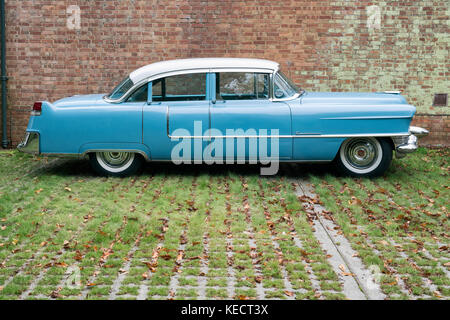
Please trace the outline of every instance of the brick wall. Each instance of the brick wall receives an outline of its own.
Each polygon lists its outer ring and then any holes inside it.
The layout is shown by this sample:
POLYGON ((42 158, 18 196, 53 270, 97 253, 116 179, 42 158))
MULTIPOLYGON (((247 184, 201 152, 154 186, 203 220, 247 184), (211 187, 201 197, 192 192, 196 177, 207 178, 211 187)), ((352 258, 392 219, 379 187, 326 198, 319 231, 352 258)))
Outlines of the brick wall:
POLYGON ((438 114, 434 115, 424 114, 416 114, 413 120, 412 125, 427 128, 431 133, 430 135, 424 138, 420 139, 420 146, 441 146, 450 147, 450 115, 444 115, 438 114))
POLYGON ((432 130, 431 144, 448 144, 448 122, 449 108, 431 108, 433 93, 449 93, 450 63, 448 58, 449 46, 449 1, 430 0, 414 1, 360 1, 344 0, 338 1, 286 0, 282 1, 172 0, 98 0, 94 1, 82 0, 59 1, 41 0, 6 0, 7 29, 8 104, 8 130, 12 145, 16 145, 23 136, 32 103, 37 100, 55 100, 68 95, 107 92, 130 71, 148 63, 175 58, 220 56, 265 58, 280 62, 284 70, 299 86, 312 91, 378 91, 400 89, 410 102, 418 107, 418 112, 427 115, 418 117, 415 121, 432 130), (81 14, 80 29, 70 30, 66 22, 74 13, 66 13, 70 5, 79 6, 81 14), (376 18, 380 12, 380 25, 376 18))

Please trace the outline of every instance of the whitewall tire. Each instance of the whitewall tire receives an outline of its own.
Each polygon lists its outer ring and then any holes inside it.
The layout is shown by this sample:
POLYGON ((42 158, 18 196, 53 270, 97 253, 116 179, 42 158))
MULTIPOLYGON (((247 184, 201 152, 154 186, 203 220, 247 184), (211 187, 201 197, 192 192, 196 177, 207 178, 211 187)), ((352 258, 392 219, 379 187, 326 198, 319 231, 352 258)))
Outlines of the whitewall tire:
POLYGON ((142 157, 138 154, 130 152, 107 151, 103 152, 89 153, 90 161, 91 165, 95 171, 101 175, 112 176, 116 176, 121 177, 131 175, 137 173, 141 168, 143 164, 142 157))
POLYGON ((385 139, 378 139, 371 137, 359 137, 355 138, 351 138, 344 141, 336 158, 336 161, 338 168, 343 174, 355 177, 373 177, 382 175, 388 168, 392 159, 392 145, 385 139))

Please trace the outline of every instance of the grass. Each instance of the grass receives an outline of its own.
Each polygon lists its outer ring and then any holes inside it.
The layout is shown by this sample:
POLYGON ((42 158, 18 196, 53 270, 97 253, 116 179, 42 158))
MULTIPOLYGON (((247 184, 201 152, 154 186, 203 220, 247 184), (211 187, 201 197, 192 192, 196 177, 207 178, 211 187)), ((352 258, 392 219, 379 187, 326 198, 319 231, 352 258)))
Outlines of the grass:
POLYGON ((328 262, 326 254, 315 237, 302 205, 295 194, 292 178, 305 175, 313 182, 320 198, 367 267, 379 270, 382 290, 391 299, 418 298, 449 298, 448 203, 448 151, 420 149, 418 153, 402 160, 395 160, 386 177, 372 180, 360 180, 336 176, 328 166, 298 166, 295 171, 283 170, 275 177, 260 177, 256 166, 177 166, 165 164, 149 164, 141 176, 122 178, 104 178, 93 175, 86 161, 61 160, 33 157, 13 151, 0 151, 0 299, 139 299, 256 299, 262 291, 265 298, 284 299, 345 299, 341 281, 328 262), (300 250, 293 236, 303 245, 300 250))
POLYGON ((315 184, 316 190, 326 208, 332 212, 334 218, 367 267, 380 272, 381 288, 388 297, 394 299, 419 298, 442 298, 447 299, 450 285, 449 268, 449 201, 450 197, 449 184, 449 150, 429 150, 421 148, 416 154, 398 161, 394 161, 386 176, 371 180, 340 177, 327 174, 323 176, 311 175, 311 181, 315 184))

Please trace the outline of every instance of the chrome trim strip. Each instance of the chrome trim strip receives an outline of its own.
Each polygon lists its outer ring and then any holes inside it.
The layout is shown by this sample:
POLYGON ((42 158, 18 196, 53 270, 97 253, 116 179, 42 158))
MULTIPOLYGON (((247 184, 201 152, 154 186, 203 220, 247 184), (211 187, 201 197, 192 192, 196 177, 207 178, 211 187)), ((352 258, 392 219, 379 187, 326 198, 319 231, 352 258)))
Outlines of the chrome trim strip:
POLYGON ((241 136, 237 135, 221 136, 172 136, 168 134, 168 137, 172 139, 184 139, 188 138, 199 139, 215 139, 222 138, 220 139, 245 138, 281 138, 279 139, 286 138, 341 138, 364 137, 398 137, 409 136, 409 133, 388 133, 384 134, 327 134, 323 135, 319 134, 292 135, 257 135, 241 136))
POLYGON ((356 117, 336 117, 324 118, 320 118, 320 120, 362 120, 381 119, 395 119, 412 118, 409 116, 360 116, 356 117))
MULTIPOLYGON (((302 160, 282 159, 278 159, 277 161, 281 163, 329 163, 333 161, 334 160, 302 160)), ((153 159, 149 161, 152 162, 173 162, 173 160, 163 159, 153 159)), ((245 159, 246 162, 253 161, 255 161, 255 159, 245 159)), ((221 164, 225 165, 226 163, 225 164, 226 158, 222 159, 223 163, 221 164)), ((242 159, 234 159, 235 161, 240 160, 244 160, 242 159)), ((242 165, 239 163, 235 163, 235 165, 242 165)), ((189 159, 192 161, 195 159, 189 159)))

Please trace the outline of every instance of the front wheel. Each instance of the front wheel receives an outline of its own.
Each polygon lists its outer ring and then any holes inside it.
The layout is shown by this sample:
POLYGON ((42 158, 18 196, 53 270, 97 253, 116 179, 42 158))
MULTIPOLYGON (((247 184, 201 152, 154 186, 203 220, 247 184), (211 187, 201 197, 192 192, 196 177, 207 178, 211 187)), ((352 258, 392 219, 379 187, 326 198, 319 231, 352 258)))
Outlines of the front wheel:
POLYGON ((337 167, 341 173, 355 177, 374 177, 382 175, 388 168, 392 159, 392 148, 390 143, 385 139, 378 139, 370 137, 359 137, 345 140, 342 145, 336 158, 337 167))
POLYGON ((141 168, 143 164, 142 157, 138 154, 127 152, 116 152, 98 152, 89 154, 90 160, 91 165, 95 171, 101 175, 107 176, 111 176, 122 177, 134 174, 138 172, 141 168))

